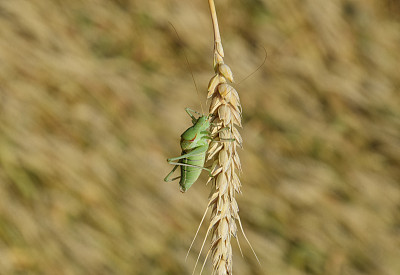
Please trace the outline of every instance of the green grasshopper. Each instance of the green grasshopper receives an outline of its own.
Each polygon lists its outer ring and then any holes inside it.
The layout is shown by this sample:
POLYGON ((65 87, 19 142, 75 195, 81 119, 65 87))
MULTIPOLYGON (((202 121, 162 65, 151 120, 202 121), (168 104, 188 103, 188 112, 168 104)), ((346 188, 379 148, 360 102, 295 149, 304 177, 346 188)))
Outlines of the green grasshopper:
POLYGON ((210 115, 201 115, 197 120, 191 112, 198 113, 192 109, 186 108, 185 110, 192 119, 193 126, 189 127, 181 136, 180 144, 182 151, 181 156, 167 159, 168 163, 175 165, 171 172, 164 178, 165 183, 181 178, 179 183, 181 192, 186 192, 200 176, 202 170, 207 170, 211 175, 211 170, 207 168, 203 167, 205 162, 206 154, 209 147, 209 142, 207 141, 212 139, 209 129, 211 123, 209 122, 210 115), (179 165, 181 168, 181 176, 171 179, 169 179, 172 174, 177 168, 179 165))

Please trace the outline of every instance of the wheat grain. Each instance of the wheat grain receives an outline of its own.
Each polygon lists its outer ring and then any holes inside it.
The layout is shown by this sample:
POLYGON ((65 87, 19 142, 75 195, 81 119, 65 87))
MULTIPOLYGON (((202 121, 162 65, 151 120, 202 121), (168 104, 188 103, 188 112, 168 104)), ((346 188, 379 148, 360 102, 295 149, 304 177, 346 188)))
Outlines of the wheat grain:
POLYGON ((240 192, 241 183, 237 175, 237 171, 241 172, 241 165, 237 150, 237 146, 242 147, 242 139, 240 134, 236 127, 241 127, 242 109, 238 93, 228 82, 234 83, 233 74, 229 66, 224 63, 224 53, 220 35, 214 1, 209 0, 210 9, 214 32, 214 69, 216 73, 209 82, 207 99, 211 99, 209 111, 213 116, 213 123, 211 127, 211 132, 215 139, 209 148, 207 160, 213 159, 213 163, 211 173, 212 175, 207 182, 212 182, 212 190, 209 198, 209 202, 208 206, 211 210, 211 220, 203 243, 200 252, 201 254, 206 238, 210 232, 212 236, 211 241, 211 246, 204 262, 204 264, 211 253, 213 273, 217 275, 232 274, 232 255, 231 238, 234 237, 238 242, 236 221, 238 221, 242 232, 258 261, 258 259, 245 234, 240 220, 238 204, 235 199, 235 194, 240 192))
POLYGON ((237 150, 237 146, 242 147, 242 138, 236 127, 241 127, 242 109, 238 93, 228 82, 234 83, 233 74, 229 66, 224 63, 224 53, 222 45, 214 2, 213 0, 209 0, 210 9, 214 33, 214 69, 216 74, 209 80, 207 99, 211 99, 209 111, 213 118, 210 130, 213 140, 207 153, 207 161, 212 160, 211 175, 206 183, 212 182, 212 189, 209 198, 209 202, 193 240, 186 256, 186 259, 207 213, 211 208, 211 217, 209 225, 193 270, 194 273, 206 240, 211 232, 211 245, 208 251, 200 273, 201 274, 205 264, 210 254, 212 258, 213 274, 220 275, 227 275, 232 274, 232 256, 231 237, 236 238, 241 254, 243 255, 237 236, 237 229, 236 220, 239 224, 243 235, 253 252, 258 262, 258 258, 244 232, 239 215, 239 208, 235 198, 235 193, 241 193, 241 183, 237 175, 237 171, 241 172, 241 164, 237 150))

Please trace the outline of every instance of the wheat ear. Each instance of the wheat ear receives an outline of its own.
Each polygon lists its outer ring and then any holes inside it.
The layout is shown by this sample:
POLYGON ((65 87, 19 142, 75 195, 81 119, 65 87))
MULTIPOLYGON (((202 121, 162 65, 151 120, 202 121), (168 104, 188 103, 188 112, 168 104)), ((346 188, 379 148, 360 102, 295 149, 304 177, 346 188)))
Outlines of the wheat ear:
POLYGON ((241 164, 237 151, 237 147, 242 147, 242 139, 236 127, 241 127, 242 108, 240 102, 238 93, 228 82, 234 83, 232 71, 229 66, 224 63, 224 54, 218 24, 214 1, 209 0, 209 4, 213 26, 214 34, 214 54, 213 65, 216 74, 212 77, 209 83, 207 99, 211 98, 209 113, 214 115, 211 127, 211 134, 215 137, 208 152, 207 160, 213 159, 212 172, 208 182, 212 181, 212 188, 208 206, 211 210, 211 219, 205 239, 211 232, 211 246, 206 258, 211 254, 213 270, 213 274, 223 275, 224 274, 232 274, 232 256, 231 237, 237 238, 237 232, 236 219, 238 222, 242 232, 258 261, 258 259, 243 230, 239 215, 239 209, 235 197, 235 193, 241 193, 241 183, 236 171, 241 171, 241 164))

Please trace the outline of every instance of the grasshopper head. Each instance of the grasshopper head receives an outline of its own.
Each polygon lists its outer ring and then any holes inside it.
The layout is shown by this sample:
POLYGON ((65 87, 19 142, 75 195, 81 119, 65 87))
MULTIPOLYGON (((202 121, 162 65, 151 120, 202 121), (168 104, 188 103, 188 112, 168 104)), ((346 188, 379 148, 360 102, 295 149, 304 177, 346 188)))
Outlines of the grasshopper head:
POLYGON ((198 128, 202 130, 207 130, 210 126, 209 116, 208 116, 202 115, 204 116, 199 117, 196 123, 196 126, 200 127, 198 128))
POLYGON ((207 133, 210 126, 209 116, 203 115, 198 118, 195 122, 193 126, 187 129, 181 136, 181 148, 184 150, 192 149, 201 145, 203 141, 204 143, 204 136, 207 136, 206 131, 207 133))

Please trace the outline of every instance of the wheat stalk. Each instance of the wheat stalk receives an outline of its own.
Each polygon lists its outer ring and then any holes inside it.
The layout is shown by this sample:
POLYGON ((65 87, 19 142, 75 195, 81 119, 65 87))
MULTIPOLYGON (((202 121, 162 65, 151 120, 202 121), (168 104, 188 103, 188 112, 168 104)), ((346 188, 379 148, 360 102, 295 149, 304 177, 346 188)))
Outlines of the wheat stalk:
MULTIPOLYGON (((238 93, 228 82, 234 83, 232 71, 229 66, 224 63, 224 53, 221 40, 215 7, 213 0, 209 0, 210 9, 214 33, 214 54, 213 65, 216 74, 212 77, 209 83, 207 99, 211 98, 211 102, 209 112, 214 117, 212 122, 211 133, 214 138, 209 150, 207 160, 213 160, 212 171, 208 182, 212 181, 212 188, 207 209, 203 216, 200 226, 203 221, 208 209, 211 209, 211 220, 199 254, 199 257, 208 234, 212 234, 211 245, 203 265, 202 270, 207 259, 210 254, 212 259, 213 273, 218 275, 232 274, 232 256, 231 237, 236 238, 240 249, 239 242, 237 238, 237 228, 236 221, 238 221, 243 235, 250 246, 258 262, 259 262, 257 257, 244 232, 239 215, 239 209, 235 197, 235 193, 241 193, 241 183, 236 171, 241 171, 241 165, 237 150, 237 146, 242 147, 242 139, 236 127, 241 127, 242 109, 238 93)), ((198 256, 195 267, 195 269, 199 258, 198 256)))

